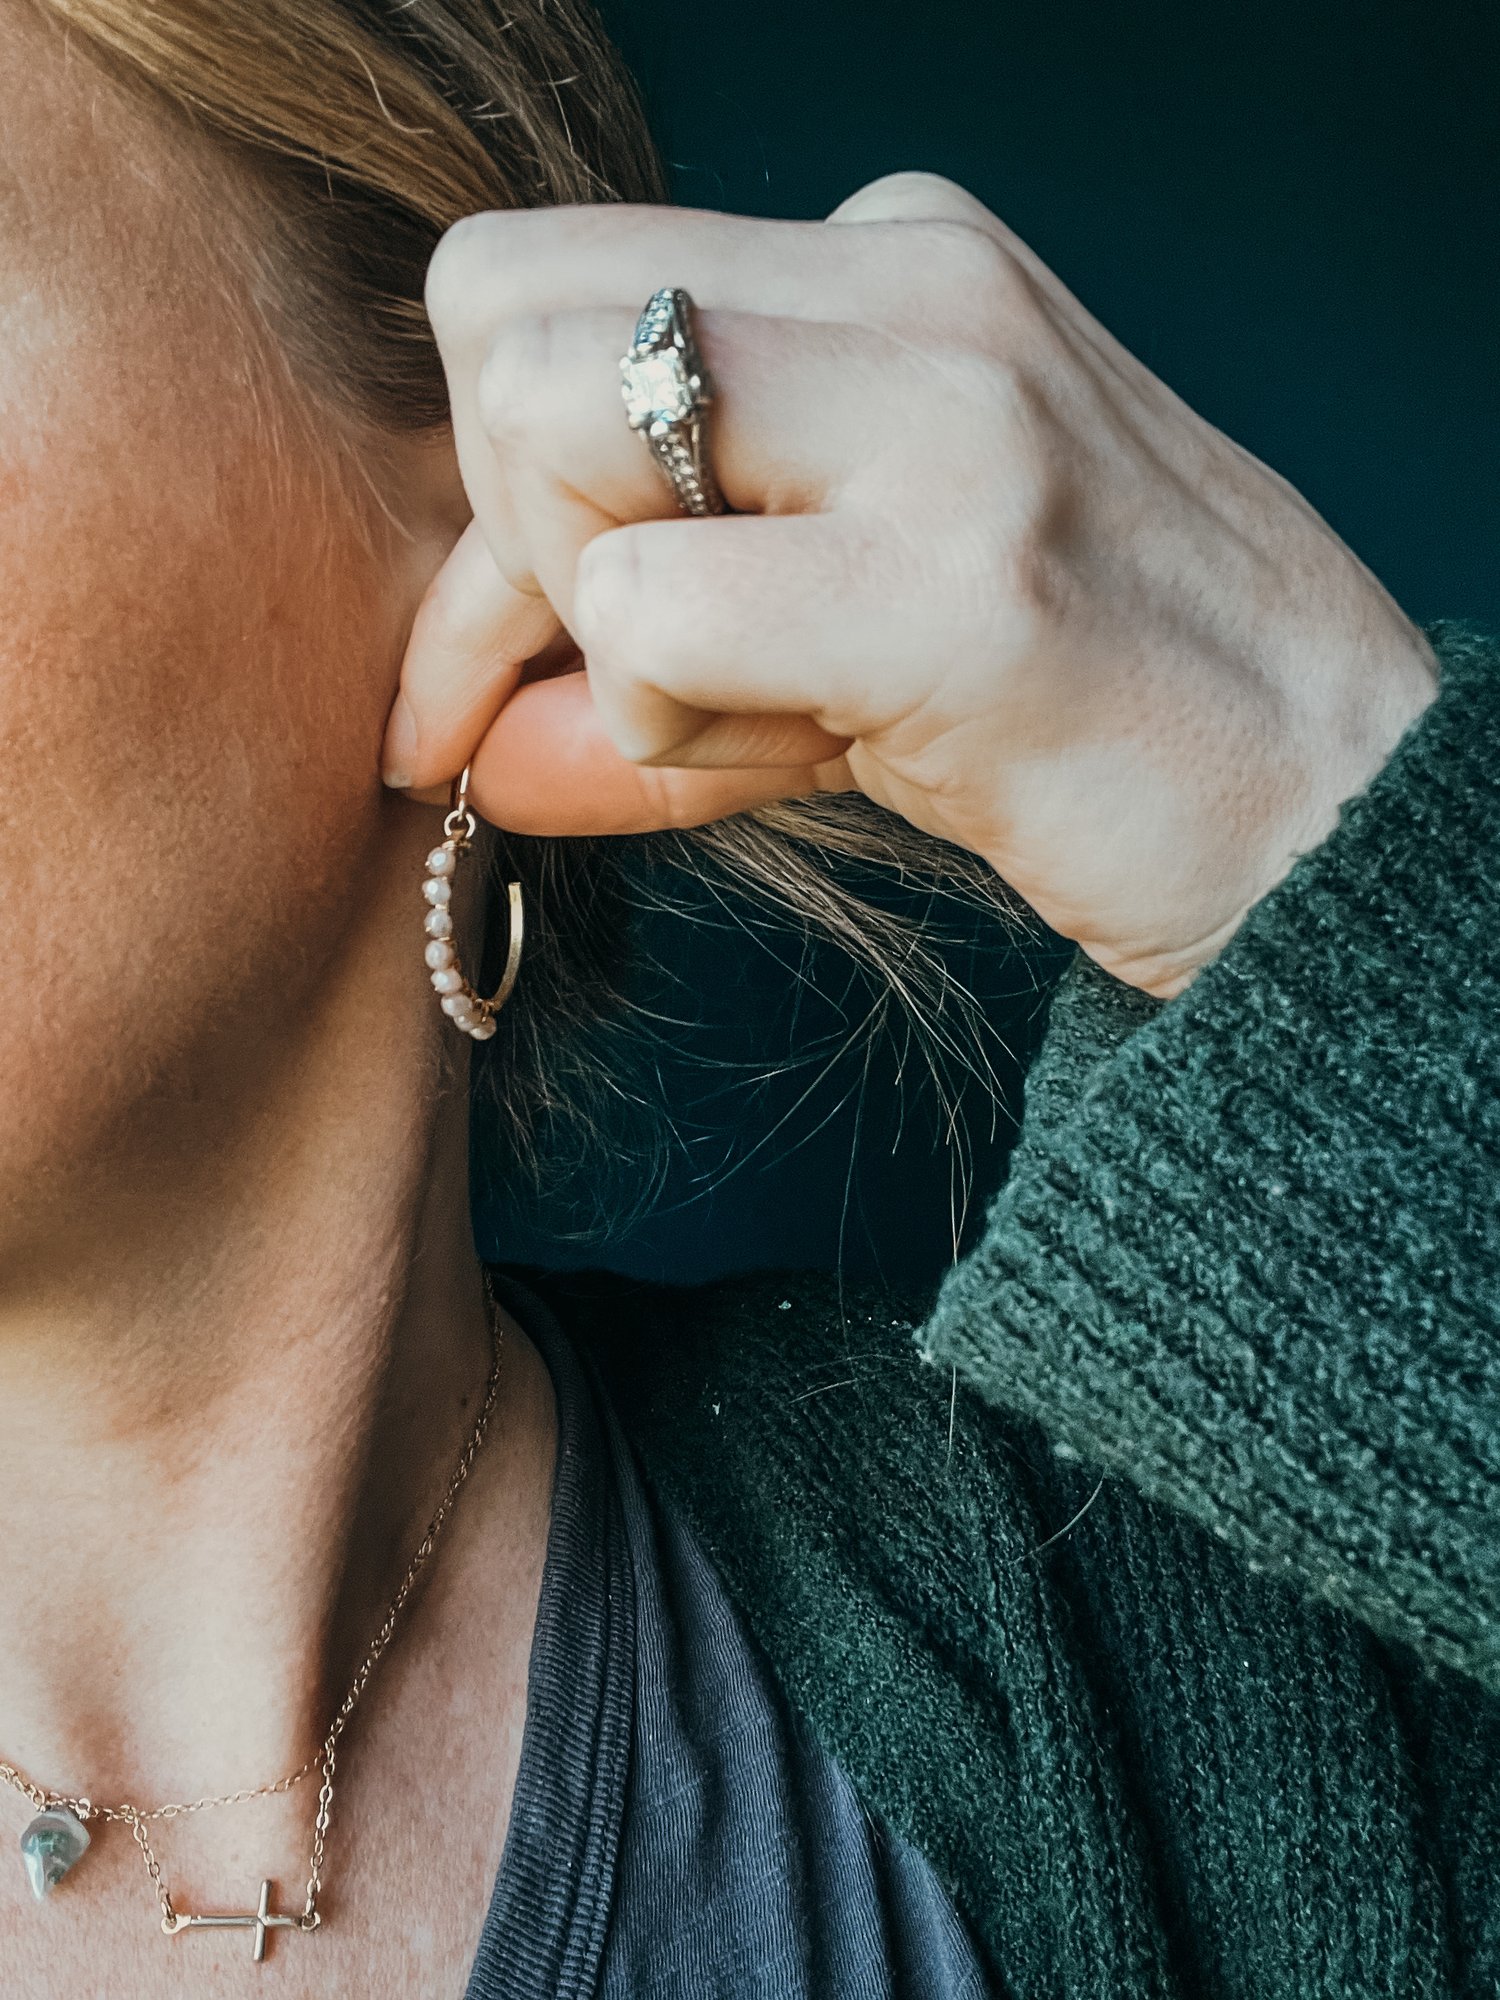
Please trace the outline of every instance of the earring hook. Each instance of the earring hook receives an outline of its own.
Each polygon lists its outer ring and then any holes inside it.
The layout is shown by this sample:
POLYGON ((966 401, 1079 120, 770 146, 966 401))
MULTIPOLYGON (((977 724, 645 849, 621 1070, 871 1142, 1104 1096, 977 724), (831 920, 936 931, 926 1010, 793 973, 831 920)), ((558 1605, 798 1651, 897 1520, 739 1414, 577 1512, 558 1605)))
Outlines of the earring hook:
POLYGON ((450 794, 451 808, 444 822, 445 837, 461 840, 466 844, 475 838, 477 822, 468 802, 471 767, 467 764, 453 781, 450 794))

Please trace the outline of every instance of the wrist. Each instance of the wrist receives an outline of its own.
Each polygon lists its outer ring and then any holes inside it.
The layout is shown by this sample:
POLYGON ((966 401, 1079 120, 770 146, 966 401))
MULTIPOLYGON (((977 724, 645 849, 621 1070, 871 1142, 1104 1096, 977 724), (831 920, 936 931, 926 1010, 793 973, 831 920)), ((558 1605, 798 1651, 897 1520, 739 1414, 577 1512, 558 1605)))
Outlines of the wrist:
POLYGON ((1367 790, 1438 693, 1439 664, 1426 634, 1385 599, 1387 615, 1359 628, 1332 657, 1327 650, 1295 684, 1306 707, 1297 727, 1308 747, 1306 793, 1301 815, 1284 840, 1268 888, 1280 881, 1298 858, 1319 846, 1334 832, 1344 806, 1367 790))
POLYGON ((1326 633, 1305 649, 1305 661, 1280 670, 1285 697, 1280 750, 1269 758, 1262 773, 1263 797, 1278 809, 1269 813, 1258 837, 1236 843, 1239 865, 1230 872, 1240 887, 1220 907, 1219 921, 1192 939, 1124 963, 1084 946, 1104 969, 1157 999, 1174 999, 1228 946, 1253 908, 1281 885, 1298 861, 1323 846, 1338 827, 1344 808, 1368 789, 1437 695, 1440 667, 1427 636, 1381 594, 1387 613, 1335 638, 1326 633))

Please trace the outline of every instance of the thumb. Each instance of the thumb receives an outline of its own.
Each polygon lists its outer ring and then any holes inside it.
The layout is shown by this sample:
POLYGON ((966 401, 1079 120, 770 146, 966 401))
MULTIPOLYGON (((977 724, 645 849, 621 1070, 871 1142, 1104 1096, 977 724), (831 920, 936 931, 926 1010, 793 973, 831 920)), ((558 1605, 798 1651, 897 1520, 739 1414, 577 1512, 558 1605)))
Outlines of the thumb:
POLYGON ((473 757, 472 798, 484 818, 508 831, 535 836, 623 835, 702 825, 757 806, 822 791, 854 788, 842 758, 817 766, 692 769, 641 765, 624 758, 612 741, 592 697, 587 674, 578 672, 523 685, 501 710, 473 757))

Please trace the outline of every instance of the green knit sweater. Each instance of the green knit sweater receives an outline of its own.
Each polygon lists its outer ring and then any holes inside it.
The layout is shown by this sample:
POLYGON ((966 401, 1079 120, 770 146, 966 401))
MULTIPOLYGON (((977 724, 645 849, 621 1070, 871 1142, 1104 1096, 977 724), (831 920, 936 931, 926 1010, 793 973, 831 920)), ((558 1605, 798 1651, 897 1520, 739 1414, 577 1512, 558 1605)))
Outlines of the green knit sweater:
POLYGON ((968 1919, 1003 1995, 1108 2000, 1113 1996, 1497 1996, 1500 1984, 1500 649, 1457 628, 1438 629, 1443 691, 1381 775, 1180 1000, 1149 1003, 1079 962, 1058 994, 1011 1173, 977 1249, 916 1307, 806 1278, 560 1304, 594 1349, 652 1476, 686 1507, 788 1690, 878 1814, 925 1849, 968 1919))

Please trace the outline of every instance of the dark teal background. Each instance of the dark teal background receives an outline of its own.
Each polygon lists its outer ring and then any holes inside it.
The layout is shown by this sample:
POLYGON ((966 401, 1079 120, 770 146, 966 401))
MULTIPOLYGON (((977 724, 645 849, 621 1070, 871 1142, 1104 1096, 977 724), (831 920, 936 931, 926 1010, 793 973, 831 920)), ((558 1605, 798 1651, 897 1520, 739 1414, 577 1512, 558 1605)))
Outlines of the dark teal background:
MULTIPOLYGON (((1298 485, 1414 616, 1457 615, 1500 624, 1500 4, 1155 4, 687 6, 659 0, 608 0, 604 15, 642 78, 682 203, 756 213, 818 217, 864 181, 896 168, 927 167, 963 181, 1027 239, 1105 323, 1193 405, 1298 485)), ((640 996, 672 1017, 654 1058, 683 1135, 660 1159, 621 1158, 624 1189, 663 1169, 667 1193, 651 1217, 585 1245, 559 1243, 577 1208, 560 1195, 536 1205, 501 1185, 483 1213, 497 1253, 694 1277, 760 1264, 881 1264, 895 1278, 929 1275, 952 1253, 951 1159, 930 1090, 896 1090, 897 1050, 830 1067, 825 1048, 860 1009, 836 956, 775 935, 752 941, 702 897, 694 915, 646 919, 642 943, 666 969, 640 996)), ((1037 966, 988 940, 959 957, 1015 1059, 997 1057, 1002 1096, 1012 1111, 1046 961, 1037 966)), ((1012 1120, 970 1089, 977 1189, 997 1178, 1012 1120)))

